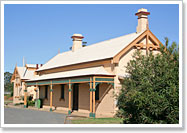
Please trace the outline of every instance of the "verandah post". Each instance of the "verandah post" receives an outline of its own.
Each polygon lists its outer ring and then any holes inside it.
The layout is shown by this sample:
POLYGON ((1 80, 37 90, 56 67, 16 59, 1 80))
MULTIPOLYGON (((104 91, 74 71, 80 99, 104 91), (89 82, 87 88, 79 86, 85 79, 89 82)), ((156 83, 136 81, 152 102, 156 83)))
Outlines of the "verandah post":
POLYGON ((92 117, 93 116, 92 109, 93 104, 92 103, 92 78, 90 76, 90 112, 89 117, 92 117))
POLYGON ((52 112, 52 93, 53 91, 52 82, 51 80, 50 91, 50 112, 52 112))
POLYGON ((37 108, 40 108, 40 104, 41 105, 39 101, 39 87, 37 83, 36 84, 35 93, 36 91, 35 103, 38 103, 36 104, 35 104, 37 108))
POLYGON ((27 86, 25 82, 25 84, 24 97, 24 108, 27 108, 27 86))
POLYGON ((35 88, 36 94, 36 100, 40 99, 39 98, 39 88, 37 82, 36 85, 36 90, 35 88))
POLYGON ((72 92, 71 85, 71 81, 69 79, 69 105, 68 114, 70 115, 72 110, 71 107, 71 90, 72 92))
POLYGON ((93 112, 92 117, 96 118, 95 117, 95 89, 96 91, 95 86, 95 77, 93 77, 93 112))

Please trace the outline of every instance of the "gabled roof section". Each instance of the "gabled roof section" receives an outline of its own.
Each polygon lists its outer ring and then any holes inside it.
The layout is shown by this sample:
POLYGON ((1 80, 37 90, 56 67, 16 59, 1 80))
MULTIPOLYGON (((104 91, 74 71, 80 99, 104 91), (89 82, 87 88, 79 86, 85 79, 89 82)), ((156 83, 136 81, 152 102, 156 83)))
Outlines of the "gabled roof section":
POLYGON ((17 72, 17 64, 16 67, 15 66, 14 71, 11 78, 11 84, 12 82, 16 77, 16 74, 20 74, 17 72))
POLYGON ((17 67, 17 70, 19 74, 21 79, 31 79, 35 77, 34 72, 36 71, 34 70, 30 70, 25 67, 17 67))
POLYGON ((24 77, 24 74, 26 70, 26 67, 17 67, 17 70, 21 79, 25 78, 24 77))
POLYGON ((58 54, 41 67, 36 71, 40 71, 54 68, 66 66, 71 65, 88 62, 112 58, 130 43, 140 35, 144 32, 140 32, 142 33, 133 33, 126 35, 122 36, 112 39, 104 41, 94 44, 84 47, 74 52, 70 51, 59 54, 58 54))
POLYGON ((31 79, 35 77, 34 72, 36 71, 34 70, 25 69, 27 70, 25 71, 23 79, 31 79))
POLYGON ((36 70, 27 69, 27 67, 17 67, 16 65, 14 72, 12 76, 11 81, 15 78, 15 76, 16 72, 19 76, 21 80, 31 79, 35 77, 35 73, 34 75, 35 71, 36 70))
POLYGON ((34 78, 30 80, 26 80, 29 81, 38 81, 52 79, 67 78, 81 76, 97 75, 113 76, 114 76, 113 74, 109 73, 101 66, 99 67, 95 67, 80 69, 68 71, 54 73, 42 75, 41 76, 37 76, 34 78))
POLYGON ((146 50, 146 51, 150 49, 148 48, 159 49, 161 43, 162 46, 162 44, 154 34, 148 29, 146 30, 130 43, 124 48, 114 56, 113 61, 113 63, 118 63, 120 59, 122 56, 123 55, 134 46, 137 47, 141 48, 145 48, 146 50), (140 42, 144 39, 146 39, 146 43, 145 44, 141 43, 138 42, 140 42), (148 42, 150 41, 151 43, 148 42), (152 43, 154 44, 151 44, 152 43))

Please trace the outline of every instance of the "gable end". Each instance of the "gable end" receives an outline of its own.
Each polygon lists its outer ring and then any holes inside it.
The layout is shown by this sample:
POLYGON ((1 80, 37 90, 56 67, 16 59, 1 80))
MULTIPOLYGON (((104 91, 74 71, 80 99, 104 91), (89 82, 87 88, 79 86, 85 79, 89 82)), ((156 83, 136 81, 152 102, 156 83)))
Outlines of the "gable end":
POLYGON ((146 49, 146 53, 148 53, 148 51, 155 50, 159 50, 160 48, 160 44, 163 45, 153 33, 148 29, 145 31, 133 41, 127 46, 123 49, 116 55, 113 58, 113 63, 119 63, 120 58, 127 52, 132 48, 135 47, 137 49, 146 49))

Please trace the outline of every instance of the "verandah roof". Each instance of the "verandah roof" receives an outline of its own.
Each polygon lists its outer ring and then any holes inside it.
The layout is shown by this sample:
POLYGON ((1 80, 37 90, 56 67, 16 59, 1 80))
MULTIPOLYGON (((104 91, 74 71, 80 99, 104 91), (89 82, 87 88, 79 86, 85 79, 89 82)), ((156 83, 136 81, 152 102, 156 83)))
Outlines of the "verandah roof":
POLYGON ((80 76, 96 75, 114 76, 113 74, 109 73, 101 66, 100 67, 96 67, 86 68, 74 70, 61 72, 47 74, 39 76, 36 77, 30 80, 25 81, 27 82, 40 81, 44 80, 55 79, 64 78, 68 78, 80 76))

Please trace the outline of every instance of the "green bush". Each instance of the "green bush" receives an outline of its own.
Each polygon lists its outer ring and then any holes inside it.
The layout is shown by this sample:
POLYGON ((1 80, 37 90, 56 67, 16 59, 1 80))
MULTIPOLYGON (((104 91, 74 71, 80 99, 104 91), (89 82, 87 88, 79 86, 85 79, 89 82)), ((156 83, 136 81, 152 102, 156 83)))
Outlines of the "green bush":
POLYGON ((29 101, 27 102, 28 106, 35 106, 35 101, 29 101))
POLYGON ((20 105, 20 103, 15 103, 14 106, 16 106, 20 105))
POLYGON ((11 91, 11 98, 13 95, 13 91, 11 91))
POLYGON ((5 94, 3 95, 7 97, 7 99, 11 97, 11 95, 9 94, 5 94))
POLYGON ((124 119, 124 123, 137 124, 175 124, 179 123, 179 54, 178 49, 174 41, 171 46, 167 47, 168 45, 168 40, 166 37, 166 45, 167 49, 163 46, 160 47, 161 54, 155 55, 151 53, 147 55, 143 55, 139 52, 136 52, 132 60, 128 63, 127 68, 127 72, 129 76, 125 78, 122 84, 124 89, 122 89, 117 97, 118 101, 117 105, 119 109, 117 116, 124 119))

